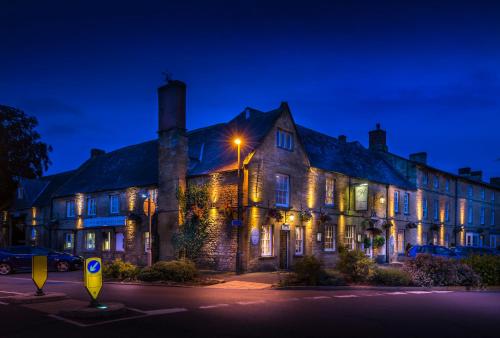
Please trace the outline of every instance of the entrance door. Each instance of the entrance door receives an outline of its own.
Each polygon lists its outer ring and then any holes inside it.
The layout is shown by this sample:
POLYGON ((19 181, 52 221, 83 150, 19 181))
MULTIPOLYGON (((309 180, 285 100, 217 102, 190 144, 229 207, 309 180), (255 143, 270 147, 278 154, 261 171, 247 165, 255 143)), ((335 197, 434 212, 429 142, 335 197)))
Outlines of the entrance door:
POLYGON ((289 259, 288 255, 289 249, 289 231, 280 231, 280 244, 279 259, 280 269, 288 269, 289 265, 289 259))

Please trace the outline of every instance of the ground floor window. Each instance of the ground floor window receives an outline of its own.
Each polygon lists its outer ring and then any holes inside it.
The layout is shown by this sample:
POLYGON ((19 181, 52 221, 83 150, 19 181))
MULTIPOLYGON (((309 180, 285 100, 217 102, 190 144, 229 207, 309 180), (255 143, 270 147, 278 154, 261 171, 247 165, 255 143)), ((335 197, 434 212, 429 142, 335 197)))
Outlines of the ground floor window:
POLYGON ((435 231, 434 230, 432 234, 433 238, 432 241, 433 245, 438 245, 439 243, 438 241, 439 237, 437 232, 435 231))
POLYGON ((85 242, 85 246, 86 250, 95 250, 96 246, 96 243, 95 232, 88 232, 86 233, 85 242))
POLYGON ((117 232, 115 236, 115 249, 117 252, 121 252, 125 251, 124 242, 124 233, 122 232, 117 232))
POLYGON ((32 227, 31 232, 31 241, 36 242, 37 238, 37 229, 34 227, 32 227))
POLYGON ((444 245, 447 247, 449 247, 450 243, 450 234, 448 233, 445 234, 444 245))
POLYGON ((496 249, 497 245, 497 240, 496 235, 490 235, 490 247, 494 249, 496 249))
POLYGON ((428 243, 428 236, 427 232, 423 232, 422 235, 422 242, 421 244, 423 245, 427 245, 428 243))
POLYGON ((106 231, 102 233, 103 237, 102 247, 102 251, 110 251, 111 249, 111 233, 110 231, 106 231))
POLYGON ((351 225, 347 225, 349 226, 346 226, 345 237, 345 244, 347 249, 349 250, 353 250, 356 248, 355 241, 355 226, 351 225))
POLYGON ((272 244, 272 226, 270 225, 264 225, 262 226, 261 245, 261 256, 272 256, 273 251, 272 244))
POLYGON ((400 228, 397 233, 397 252, 400 253, 404 253, 405 251, 405 244, 404 246, 405 238, 405 230, 401 230, 400 228))
POLYGON ((466 235, 466 246, 479 246, 480 243, 479 234, 470 232, 467 232, 466 235))
POLYGON ((295 254, 298 255, 303 255, 304 253, 304 227, 296 227, 295 230, 295 254))
POLYGON ((74 234, 72 233, 65 233, 64 236, 64 248, 65 250, 69 250, 73 249, 74 243, 74 234))
POLYGON ((325 228, 324 248, 325 251, 330 252, 335 251, 335 233, 334 226, 332 225, 326 225, 325 228))

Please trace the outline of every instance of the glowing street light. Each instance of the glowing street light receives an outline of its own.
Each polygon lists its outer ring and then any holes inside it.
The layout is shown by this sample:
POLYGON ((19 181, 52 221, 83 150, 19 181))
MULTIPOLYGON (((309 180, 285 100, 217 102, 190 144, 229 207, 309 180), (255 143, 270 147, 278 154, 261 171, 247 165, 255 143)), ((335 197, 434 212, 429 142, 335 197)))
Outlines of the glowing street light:
MULTIPOLYGON (((234 139, 234 142, 237 146, 237 173, 238 177, 237 194, 237 213, 238 221, 241 221, 241 187, 242 182, 240 172, 241 145, 242 141, 239 137, 234 139)), ((238 226, 237 231, 237 241, 236 264, 236 273, 242 273, 241 258, 241 243, 240 245, 241 239, 241 226, 238 226)))

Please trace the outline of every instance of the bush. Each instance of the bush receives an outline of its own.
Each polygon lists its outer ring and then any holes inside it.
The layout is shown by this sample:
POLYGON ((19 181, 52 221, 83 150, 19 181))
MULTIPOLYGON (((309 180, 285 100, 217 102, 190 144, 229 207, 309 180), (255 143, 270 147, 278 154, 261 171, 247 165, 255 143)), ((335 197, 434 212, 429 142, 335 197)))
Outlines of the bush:
POLYGON ((372 260, 364 254, 364 252, 357 250, 347 251, 347 250, 340 253, 339 256, 340 258, 337 264, 337 269, 344 274, 349 281, 356 282, 362 282, 368 280, 372 274, 374 269, 374 264, 372 260))
POLYGON ((162 276, 159 272, 151 267, 146 267, 142 269, 141 269, 137 276, 137 279, 147 282, 160 281, 162 276))
POLYGON ((157 262, 150 268, 145 268, 139 273, 138 278, 144 281, 164 281, 183 282, 192 281, 196 277, 198 272, 193 262, 185 259, 179 259, 181 260, 165 261, 161 261, 157 262))
POLYGON ((500 256, 485 255, 483 256, 473 255, 465 258, 462 262, 473 269, 481 278, 483 284, 488 285, 500 285, 500 256))
POLYGON ((103 274, 105 278, 113 278, 121 280, 134 279, 137 275, 139 271, 138 267, 131 263, 125 262, 120 259, 117 259, 109 263, 104 264, 103 269, 103 274))
POLYGON ((439 257, 434 257, 430 255, 419 255, 413 260, 405 262, 403 269, 409 274, 412 281, 415 285, 428 287, 433 286, 450 286, 454 285, 469 286, 477 286, 481 284, 481 279, 470 267, 458 261, 439 257))
POLYGON ((295 274, 296 282, 303 283, 309 285, 318 285, 320 281, 325 274, 320 261, 316 257, 312 256, 304 256, 303 258, 297 261, 293 266, 292 270, 295 274))
POLYGON ((397 286, 406 286, 410 285, 412 281, 409 274, 405 271, 400 269, 394 268, 376 268, 374 272, 370 279, 371 283, 376 285, 397 286))
POLYGON ((334 286, 342 286, 347 285, 343 274, 336 270, 330 269, 326 269, 322 278, 320 282, 320 285, 334 286))

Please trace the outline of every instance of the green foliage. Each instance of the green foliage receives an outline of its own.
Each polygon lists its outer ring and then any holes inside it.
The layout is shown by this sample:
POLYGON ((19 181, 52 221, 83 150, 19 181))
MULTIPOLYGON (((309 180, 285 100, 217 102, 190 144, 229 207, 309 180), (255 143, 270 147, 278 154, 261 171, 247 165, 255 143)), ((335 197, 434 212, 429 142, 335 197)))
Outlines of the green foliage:
POLYGON ((198 258, 205 243, 208 236, 208 229, 212 223, 212 221, 209 216, 210 200, 209 188, 208 185, 197 185, 193 184, 188 186, 185 191, 179 190, 177 196, 180 206, 183 222, 173 236, 172 241, 180 257, 194 260, 198 258))
POLYGON ((363 282, 368 280, 373 273, 374 268, 374 264, 372 260, 368 257, 362 251, 358 250, 354 250, 350 251, 346 250, 339 254, 339 260, 337 263, 337 269, 344 274, 349 281, 356 282, 363 282))
POLYGON ((113 278, 121 280, 128 280, 133 279, 138 275, 139 271, 138 267, 131 263, 125 262, 120 259, 117 259, 109 263, 104 264, 103 269, 103 274, 105 278, 113 278))
POLYGON ((500 285, 500 256, 486 255, 481 256, 477 255, 473 255, 464 259, 462 262, 467 265, 471 267, 481 278, 483 284, 488 285, 493 285, 497 286, 500 285))
POLYGON ((364 244, 364 248, 367 249, 371 247, 371 241, 369 237, 365 237, 363 241, 364 244))
POLYGON ((325 269, 324 272, 324 276, 322 276, 322 278, 320 282, 321 285, 330 286, 342 286, 347 285, 344 275, 338 271, 333 269, 325 269))
POLYGON ((296 276, 297 282, 309 285, 318 285, 324 273, 321 262, 317 258, 313 256, 304 256, 304 257, 296 261, 292 269, 296 276))
POLYGON ((414 260, 407 261, 403 268, 410 276, 412 283, 418 286, 424 286, 428 287, 433 286, 451 286, 455 285, 462 286, 479 286, 481 283, 481 279, 479 275, 477 275, 471 267, 461 262, 460 261, 427 255, 422 254, 417 256, 414 260))
POLYGON ((382 247, 385 243, 385 241, 384 237, 380 236, 377 236, 373 238, 373 244, 374 248, 378 248, 382 247))
POLYGON ((162 277, 161 273, 151 267, 144 267, 146 268, 141 269, 137 276, 138 280, 147 282, 160 281, 162 277))
POLYGON ((150 268, 144 268, 138 276, 138 279, 145 281, 162 281, 185 282, 192 281, 197 276, 198 272, 195 265, 192 261, 185 259, 179 259, 181 260, 165 261, 161 261, 157 262, 150 268))
POLYGON ((396 268, 376 268, 373 274, 370 278, 370 283, 377 285, 394 286, 406 286, 410 285, 412 281, 410 275, 406 271, 396 268))

